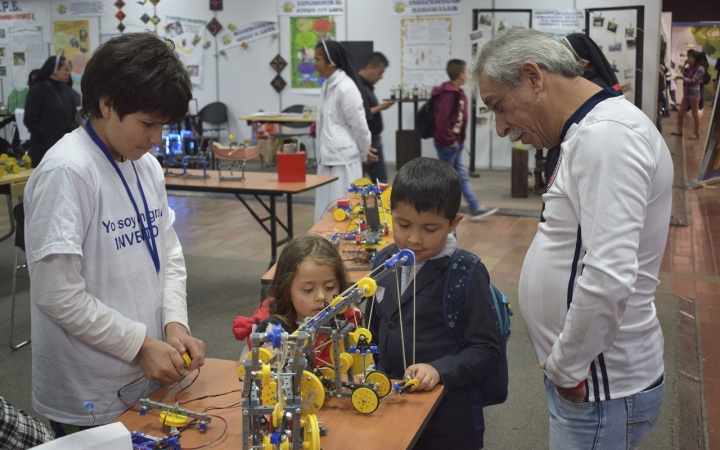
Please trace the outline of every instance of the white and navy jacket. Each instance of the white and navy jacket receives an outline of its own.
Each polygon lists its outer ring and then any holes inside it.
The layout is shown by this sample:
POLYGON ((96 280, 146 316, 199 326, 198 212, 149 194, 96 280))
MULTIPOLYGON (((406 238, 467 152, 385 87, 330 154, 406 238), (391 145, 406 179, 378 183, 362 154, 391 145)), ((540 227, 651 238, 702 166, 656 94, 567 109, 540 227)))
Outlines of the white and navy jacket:
POLYGON ((519 286, 520 309, 539 361, 547 361, 546 374, 558 387, 573 387, 585 380, 588 401, 598 401, 629 396, 648 388, 664 373, 663 336, 654 305, 654 293, 659 282, 657 278, 665 248, 670 219, 673 166, 669 150, 654 124, 638 109, 611 87, 592 97, 570 117, 563 130, 560 159, 544 196, 543 220, 525 258, 519 286))

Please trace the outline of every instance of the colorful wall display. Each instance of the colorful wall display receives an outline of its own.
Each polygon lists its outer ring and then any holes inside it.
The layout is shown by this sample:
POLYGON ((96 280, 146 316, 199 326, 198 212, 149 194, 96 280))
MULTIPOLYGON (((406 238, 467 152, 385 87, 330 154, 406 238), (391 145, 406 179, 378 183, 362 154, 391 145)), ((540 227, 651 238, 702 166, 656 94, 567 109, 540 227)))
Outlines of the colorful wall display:
POLYGON ((219 50, 223 51, 233 47, 239 46, 266 37, 276 35, 278 31, 276 22, 263 21, 265 22, 254 22, 238 27, 233 24, 228 24, 227 29, 221 32, 219 36, 218 45, 219 50))
POLYGON ((429 16, 460 14, 461 10, 461 0, 389 0, 389 11, 391 15, 398 16, 429 16))
POLYGON ((315 16, 338 15, 344 15, 346 11, 345 0, 278 0, 278 11, 279 15, 292 16, 315 16))
POLYGON ((401 19, 401 81, 408 89, 415 87, 426 90, 447 81, 447 75, 445 69, 447 61, 452 58, 452 18, 417 18, 417 19, 401 19))
POLYGON ((204 20, 186 18, 174 16, 166 16, 165 36, 170 39, 175 43, 176 53, 186 67, 190 76, 193 86, 202 89, 204 77, 204 68, 205 50, 203 43, 205 39, 206 27, 208 22, 204 20))
MULTIPOLYGON (((682 67, 687 58, 687 51, 691 49, 704 52, 707 57, 709 65, 709 71, 714 80, 718 75, 714 67, 717 61, 720 57, 720 23, 674 23, 672 27, 672 46, 668 50, 670 54, 670 59, 675 63, 676 67, 682 67)), ((713 82, 705 86, 705 99, 709 98, 714 95, 713 86, 713 82)), ((680 102, 682 98, 682 82, 677 82, 676 97, 677 101, 680 102)))
POLYGON ((55 54, 65 56, 68 60, 72 68, 71 76, 73 81, 73 85, 79 85, 86 65, 91 55, 89 33, 90 26, 88 20, 57 20, 53 22, 53 37, 55 54))
POLYGON ((334 20, 330 15, 323 17, 294 17, 290 19, 291 77, 291 89, 298 92, 314 92, 318 93, 324 80, 317 72, 314 66, 315 48, 318 43, 324 40, 336 40, 336 28, 334 20))

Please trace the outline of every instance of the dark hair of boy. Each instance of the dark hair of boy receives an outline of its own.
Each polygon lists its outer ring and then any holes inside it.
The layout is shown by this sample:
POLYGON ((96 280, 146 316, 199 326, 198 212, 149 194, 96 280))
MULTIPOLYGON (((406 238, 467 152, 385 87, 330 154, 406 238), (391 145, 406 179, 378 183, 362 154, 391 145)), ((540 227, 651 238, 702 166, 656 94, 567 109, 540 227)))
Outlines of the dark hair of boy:
POLYGON ((112 39, 99 47, 88 62, 83 74, 82 91, 82 116, 101 118, 100 99, 107 96, 120 120, 126 115, 140 112, 161 118, 167 123, 174 123, 179 121, 186 115, 192 95, 192 85, 187 71, 184 65, 174 53, 174 45, 171 41, 147 32, 128 34, 112 39))
POLYGON ((389 62, 385 55, 379 52, 372 52, 366 59, 364 67, 376 67, 380 66, 385 67, 389 67, 389 62))
POLYGON ((271 316, 281 320, 287 325, 289 330, 293 331, 297 330, 297 315, 292 302, 291 293, 292 282, 301 263, 309 259, 318 265, 326 265, 332 267, 338 282, 339 292, 343 292, 349 287, 349 283, 345 266, 336 248, 326 238, 316 235, 308 235, 295 238, 286 245, 278 259, 275 274, 268 288, 267 297, 275 299, 270 303, 270 312, 271 316))
POLYGON ((462 73, 466 70, 467 64, 465 61, 458 59, 452 59, 447 62, 446 68, 446 72, 449 77, 451 81, 453 81, 460 77, 462 73))
POLYGON ((418 213, 431 212, 442 216, 451 222, 456 218, 461 202, 461 180, 456 170, 448 164, 433 158, 421 157, 413 160, 403 166, 396 176, 393 182, 390 201, 391 207, 400 203, 404 203, 413 207, 418 213))

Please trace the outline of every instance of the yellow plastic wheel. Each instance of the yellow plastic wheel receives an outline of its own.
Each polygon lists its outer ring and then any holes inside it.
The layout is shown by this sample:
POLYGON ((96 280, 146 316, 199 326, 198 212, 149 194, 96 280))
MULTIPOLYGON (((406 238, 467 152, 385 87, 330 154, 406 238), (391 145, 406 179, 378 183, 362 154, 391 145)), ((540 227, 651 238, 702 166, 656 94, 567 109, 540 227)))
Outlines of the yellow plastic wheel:
POLYGON ((0 154, 0 161, 7 161, 9 159, 9 155, 5 154, 0 154))
POLYGON ((320 450, 320 431, 318 419, 315 414, 308 414, 305 420, 301 421, 303 428, 304 426, 303 446, 303 450, 320 450))
POLYGON ((163 423, 168 426, 175 427, 182 427, 187 423, 188 417, 186 416, 174 413, 169 413, 166 411, 162 411, 159 415, 159 419, 161 423, 163 423))
POLYGON ((353 391, 351 398, 353 407, 359 412, 365 414, 371 414, 376 410, 379 404, 379 398, 376 392, 369 388, 361 387, 353 391))
POLYGON ((358 290, 366 289, 362 296, 365 297, 372 297, 375 293, 377 289, 377 284, 375 280, 369 277, 365 277, 358 281, 357 286, 358 290))
MULTIPOLYGON (((262 347, 258 349, 259 355, 259 360, 263 363, 268 363, 273 356, 272 352, 268 348, 262 347)), ((244 378, 245 374, 245 369, 243 364, 238 367, 238 375, 241 382, 244 378)), ((251 361, 252 359, 252 353, 248 353, 246 360, 251 361)))
MULTIPOLYGON (((373 185, 373 182, 369 179, 365 178, 361 178, 354 181, 352 184, 359 187, 365 187, 363 186, 373 185)), ((361 198, 361 196, 356 193, 354 193, 355 198, 361 198)))
POLYGON ((24 161, 27 166, 30 166, 32 161, 31 157, 28 155, 23 155, 21 159, 24 161))
POLYGON ((392 187, 388 187, 385 191, 383 191, 380 197, 381 197, 381 201, 384 208, 389 211, 390 209, 390 199, 391 195, 392 187))
POLYGON ((365 379, 365 383, 371 383, 377 385, 377 393, 380 398, 383 398, 388 395, 391 391, 392 387, 392 383, 387 375, 378 371, 368 373, 365 379))
POLYGON ((411 379, 411 380, 406 381, 404 385, 405 388, 405 392, 412 392, 417 389, 420 383, 419 380, 415 379, 411 379))
POLYGON ((324 387, 318 377, 309 371, 303 371, 303 375, 300 388, 302 400, 301 405, 301 415, 304 416, 315 413, 323 406, 325 399, 325 392, 324 387))
POLYGON ((185 365, 186 369, 189 369, 192 364, 192 360, 188 353, 186 352, 181 355, 181 356, 185 365))
POLYGON ((20 173, 21 170, 20 166, 14 164, 8 166, 9 172, 15 174, 20 173))
POLYGON ((364 212, 364 208, 362 204, 358 204, 354 206, 351 211, 354 216, 356 217, 360 215, 364 212))
POLYGON ((350 233, 351 232, 360 230, 359 229, 359 227, 357 223, 353 221, 353 222, 350 223, 346 229, 346 232, 350 233))
POLYGON ((349 369, 353 364, 354 361, 352 355, 349 353, 344 352, 340 354, 340 370, 342 374, 346 374, 349 369))
POLYGON ((272 421, 273 427, 279 427, 280 424, 282 420, 283 414, 283 407, 282 403, 277 403, 273 411, 272 416, 272 421))
POLYGON ((277 404, 277 384, 275 381, 271 381, 271 382, 263 386, 261 396, 264 405, 273 405, 277 404))
POLYGON ((333 367, 329 366, 323 366, 318 368, 319 373, 325 383, 329 383, 334 385, 334 382, 336 377, 336 373, 333 367))
POLYGON ((333 211, 333 217, 336 221, 341 222, 347 220, 348 216, 347 212, 344 209, 338 208, 333 211))
POLYGON ((365 337, 366 341, 369 342, 372 340, 372 333, 366 328, 359 328, 354 332, 353 333, 358 340, 359 342, 359 337, 361 336, 365 337))
POLYGON ((259 377, 263 386, 271 382, 271 369, 270 365, 266 364, 263 364, 261 369, 258 373, 258 379, 259 377))
POLYGON ((9 157, 7 161, 8 161, 8 164, 13 165, 17 165, 18 163, 17 159, 13 157, 9 157))

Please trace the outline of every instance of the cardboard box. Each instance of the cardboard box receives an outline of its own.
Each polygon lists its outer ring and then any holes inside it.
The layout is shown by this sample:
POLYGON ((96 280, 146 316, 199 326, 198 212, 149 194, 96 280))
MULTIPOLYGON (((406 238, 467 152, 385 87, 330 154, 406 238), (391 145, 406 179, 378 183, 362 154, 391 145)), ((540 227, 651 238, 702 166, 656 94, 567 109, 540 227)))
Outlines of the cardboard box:
POLYGON ((277 152, 278 182, 306 182, 306 156, 305 152, 291 153, 277 152))

